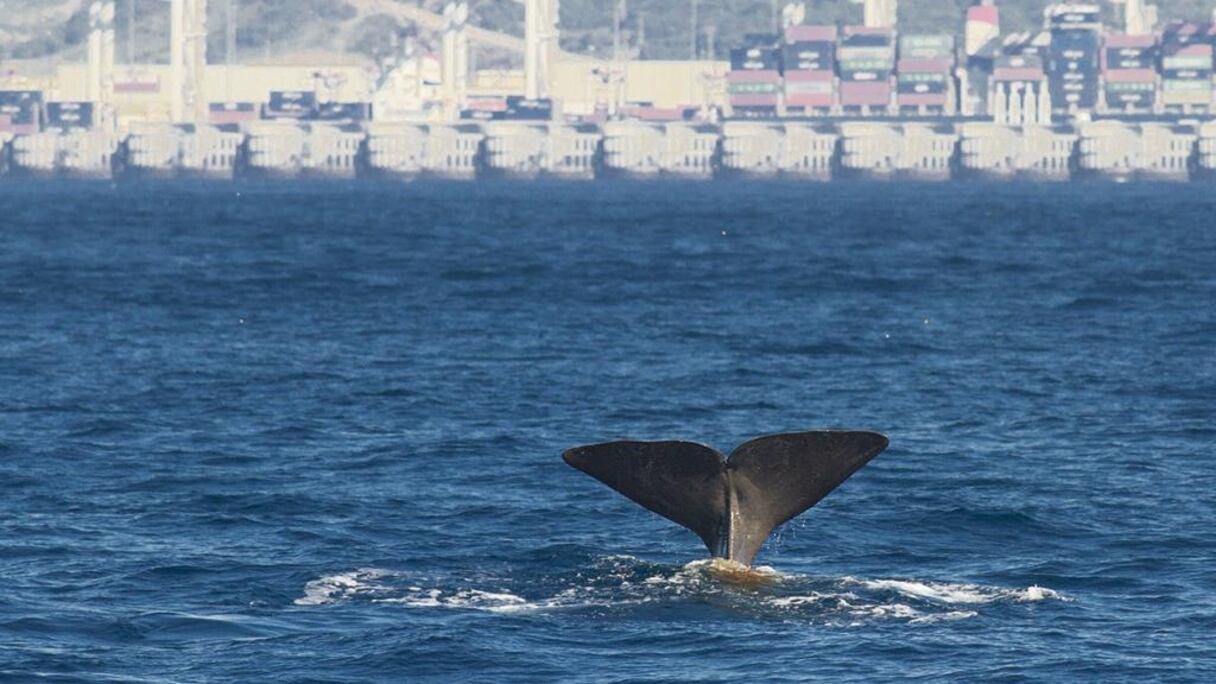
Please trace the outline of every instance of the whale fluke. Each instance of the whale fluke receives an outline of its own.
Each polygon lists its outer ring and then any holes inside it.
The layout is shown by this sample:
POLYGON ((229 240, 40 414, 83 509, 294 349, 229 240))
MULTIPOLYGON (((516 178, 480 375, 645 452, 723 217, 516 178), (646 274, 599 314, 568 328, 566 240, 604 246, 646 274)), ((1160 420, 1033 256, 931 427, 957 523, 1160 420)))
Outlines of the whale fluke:
POLYGON ((685 441, 620 441, 576 447, 563 453, 565 462, 597 479, 646 508, 692 530, 703 540, 711 555, 750 565, 773 529, 810 508, 886 448, 888 438, 875 432, 845 431, 818 431, 772 435, 752 440, 737 447, 728 458, 708 446, 685 441))

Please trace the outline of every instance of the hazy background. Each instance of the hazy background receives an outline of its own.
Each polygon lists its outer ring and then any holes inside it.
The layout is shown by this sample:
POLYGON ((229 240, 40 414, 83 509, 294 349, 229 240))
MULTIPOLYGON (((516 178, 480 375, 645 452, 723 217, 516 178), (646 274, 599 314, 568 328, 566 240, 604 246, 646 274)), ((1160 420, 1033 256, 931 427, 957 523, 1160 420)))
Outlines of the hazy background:
MULTIPOLYGON (((393 52, 416 31, 410 24, 377 12, 370 0, 234 0, 238 18, 237 57, 250 62, 301 53, 343 53, 374 59, 393 52)), ((82 60, 87 29, 87 0, 0 0, 0 59, 47 59, 82 60)), ((632 47, 641 43, 641 57, 649 59, 688 58, 691 0, 630 0, 624 29, 632 47)), ((166 61, 169 4, 161 0, 118 0, 120 62, 127 54, 131 35, 137 61, 166 61), (133 6, 135 19, 133 33, 127 28, 133 6)), ((720 57, 746 33, 770 30, 782 0, 699 0, 700 25, 716 27, 715 54, 720 57)), ((568 50, 598 55, 611 51, 613 0, 563 0, 561 10, 562 44, 568 50)), ((901 0, 900 29, 912 32, 958 32, 969 0, 901 0)), ((470 0, 475 25, 521 36, 523 32, 523 5, 512 0, 470 0)), ((1006 0, 1000 4, 1004 32, 1030 29, 1038 26, 1045 0, 1006 0)), ((846 0, 807 0, 808 23, 848 21, 860 22, 861 7, 846 0)), ((1208 0, 1157 0, 1163 18, 1206 19, 1213 8, 1208 0)), ((224 21, 229 0, 210 0, 211 61, 224 60, 224 21)), ((440 11, 445 0, 400 0, 440 11)), ((1113 6, 1103 2, 1113 19, 1113 6)))

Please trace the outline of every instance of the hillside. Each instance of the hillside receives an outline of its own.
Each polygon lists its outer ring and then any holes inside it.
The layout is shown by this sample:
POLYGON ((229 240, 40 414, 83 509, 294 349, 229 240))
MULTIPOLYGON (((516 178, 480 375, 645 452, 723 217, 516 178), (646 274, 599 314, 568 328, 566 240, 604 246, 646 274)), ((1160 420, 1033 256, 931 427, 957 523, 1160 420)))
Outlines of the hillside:
MULTIPOLYGON (((238 8, 237 57, 245 61, 271 59, 280 54, 305 51, 350 53, 375 58, 397 52, 404 41, 416 36, 415 27, 399 19, 367 11, 367 0, 233 0, 238 8)), ((0 0, 0 58, 82 59, 87 28, 87 3, 80 0, 0 0)), ((690 55, 691 0, 629 0, 624 32, 629 45, 639 46, 642 58, 686 58, 690 55)), ((706 27, 714 27, 713 51, 719 57, 745 33, 771 30, 778 2, 771 0, 699 0, 700 52, 707 52, 706 27)), ((165 61, 169 4, 158 0, 118 0, 118 47, 120 61, 132 54, 138 61, 165 61), (135 25, 127 26, 134 5, 135 25)), ((612 0, 562 0, 562 44, 569 51, 607 55, 612 50, 612 0)), ((921 32, 959 31, 968 0, 903 0, 900 5, 900 25, 904 31, 921 32)), ((518 35, 522 34, 523 6, 510 0, 471 0, 473 21, 480 26, 518 35)), ((1044 0, 1005 0, 1001 5, 1004 31, 1024 30, 1038 25, 1044 0)), ((857 22, 861 9, 847 0, 807 0, 808 22, 857 22)), ((210 56, 213 61, 224 61, 226 0, 210 2, 210 56)), ((1158 0, 1163 16, 1206 20, 1212 4, 1207 0, 1158 0)), ((443 0, 399 0, 439 10, 443 0)), ((425 47, 432 38, 420 36, 425 47)))

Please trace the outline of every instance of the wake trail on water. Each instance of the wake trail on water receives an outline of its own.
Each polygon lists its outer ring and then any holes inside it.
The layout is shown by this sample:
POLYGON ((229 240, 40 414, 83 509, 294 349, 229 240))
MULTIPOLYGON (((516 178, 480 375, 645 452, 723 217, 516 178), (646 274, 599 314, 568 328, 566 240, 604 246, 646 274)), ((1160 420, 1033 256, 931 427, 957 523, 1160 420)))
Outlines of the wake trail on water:
POLYGON ((308 582, 294 604, 302 608, 356 603, 390 605, 419 610, 447 609, 512 614, 569 611, 624 613, 656 607, 710 607, 728 612, 766 618, 799 619, 832 624, 853 625, 885 620, 919 624, 975 618, 989 608, 1050 601, 1065 602, 1072 600, 1055 590, 1034 585, 1022 588, 911 579, 867 579, 850 576, 822 577, 784 573, 766 566, 751 568, 718 559, 694 561, 683 566, 668 566, 646 562, 630 556, 611 556, 598 559, 591 568, 547 576, 519 577, 515 576, 466 578, 425 575, 404 570, 365 568, 325 575, 308 582))

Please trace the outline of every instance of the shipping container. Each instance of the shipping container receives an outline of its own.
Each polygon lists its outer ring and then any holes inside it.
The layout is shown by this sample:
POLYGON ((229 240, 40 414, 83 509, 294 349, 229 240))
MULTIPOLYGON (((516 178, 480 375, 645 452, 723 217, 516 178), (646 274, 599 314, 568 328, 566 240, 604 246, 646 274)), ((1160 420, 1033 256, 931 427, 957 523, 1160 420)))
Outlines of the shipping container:
POLYGON ((775 93, 781 90, 781 81, 775 81, 773 82, 741 82, 728 84, 728 91, 730 95, 743 95, 766 94, 775 93))
POLYGON ((732 105, 733 111, 733 117, 738 119, 761 120, 767 120, 776 119, 778 115, 778 104, 775 102, 771 104, 761 105, 732 105))
POLYGON ((1105 87, 1106 106, 1115 109, 1124 109, 1128 107, 1139 108, 1149 108, 1154 104, 1156 97, 1156 82, 1108 82, 1105 87))
POLYGON ((835 76, 833 71, 787 71, 785 75, 784 87, 785 97, 785 106, 795 108, 829 108, 834 104, 835 92, 835 76))
POLYGON ((1089 109, 1096 106, 1098 97, 1098 82, 1096 78, 1079 81, 1066 81, 1060 78, 1049 76, 1048 81, 1048 87, 1053 109, 1064 110, 1072 108, 1083 109, 1089 109))
POLYGON ((773 70, 780 71, 782 67, 782 51, 774 48, 739 48, 730 50, 730 61, 731 69, 735 71, 766 71, 773 70))
POLYGON ((94 126, 95 105, 91 102, 50 102, 46 104, 47 118, 47 127, 65 130, 72 129, 88 129, 94 126))
POLYGON ((8 117, 8 123, 4 129, 5 131, 18 134, 31 134, 41 131, 43 120, 43 100, 41 91, 0 91, 0 116, 8 117))
POLYGON ((842 47, 837 48, 837 59, 842 61, 865 60, 881 61, 887 63, 894 64, 894 52, 888 47, 842 47))
POLYGON ((515 95, 506 97, 507 107, 505 111, 495 113, 495 118, 502 120, 520 120, 543 121, 553 120, 554 108, 553 102, 550 98, 532 99, 515 95))
POLYGON ((1164 105, 1182 105, 1211 108, 1213 93, 1213 86, 1211 81, 1188 81, 1162 80, 1161 100, 1164 105))
POLYGON ((947 74, 933 73, 900 73, 897 78, 897 92, 909 94, 916 93, 920 94, 931 93, 945 93, 949 91, 949 80, 947 74))
POLYGON ((312 117, 316 111, 317 105, 316 93, 312 91, 272 91, 267 104, 263 109, 263 119, 307 119, 312 117))
POLYGON ((900 60, 915 59, 952 59, 954 52, 954 36, 947 34, 911 34, 901 36, 898 40, 898 51, 900 60))
POLYGON ((1158 45, 1155 37, 1151 35, 1108 34, 1105 39, 1104 44, 1106 48, 1154 48, 1158 45))
POLYGON ((484 96, 482 97, 474 97, 468 98, 465 104, 465 110, 470 111, 501 112, 506 111, 508 107, 506 96, 484 96))
POLYGON ((908 107, 926 107, 945 108, 951 106, 951 96, 949 92, 927 93, 901 93, 896 94, 897 103, 901 108, 908 107))
POLYGON ((797 25, 786 27, 784 37, 786 43, 809 42, 824 42, 835 43, 838 33, 835 26, 827 25, 797 25))
POLYGON ((1030 54, 1020 54, 999 57, 995 62, 995 68, 1010 68, 1019 69, 1026 68, 1037 69, 1041 71, 1044 69, 1045 61, 1041 56, 1030 54))
POLYGON ((113 88, 115 94, 122 95, 151 95, 158 94, 161 89, 160 79, 153 76, 131 76, 129 80, 115 81, 113 88))
POLYGON ((1179 70, 1186 69, 1211 70, 1213 66, 1213 60, 1211 54, 1205 56, 1201 55, 1183 55, 1167 56, 1162 59, 1162 68, 1165 70, 1179 70))
POLYGON ((1179 92, 1212 91, 1213 85, 1210 80, 1162 80, 1162 90, 1168 92, 1179 92))
POLYGON ((1096 5, 1085 5, 1063 4, 1048 16, 1048 27, 1054 29, 1069 29, 1082 26, 1099 26, 1101 22, 1101 9, 1096 5))
POLYGON ((1204 43, 1207 33, 1198 24, 1187 22, 1173 22, 1163 31, 1162 44, 1167 53, 1194 45, 1204 43))
POLYGON ((832 69, 835 61, 835 44, 830 42, 798 42, 786 45, 783 50, 782 61, 783 70, 787 71, 800 70, 819 70, 832 69))
POLYGON ((953 71, 954 64, 952 60, 944 59, 935 60, 921 59, 914 60, 900 60, 897 64, 897 72, 936 73, 940 73, 947 74, 953 71))
POLYGON ((329 102, 318 105, 314 118, 319 121, 365 122, 371 120, 371 105, 367 103, 351 103, 329 102))
POLYGON ((210 103, 208 113, 208 123, 214 125, 227 125, 255 121, 259 118, 257 104, 249 102, 226 102, 222 103, 210 103))
POLYGON ((857 106, 888 106, 891 101, 891 84, 887 81, 879 81, 875 82, 841 82, 839 90, 841 105, 850 107, 857 106))
POLYGON ((626 117, 649 122, 671 122, 690 121, 695 119, 700 107, 693 106, 671 107, 656 107, 651 104, 641 105, 634 104, 625 106, 622 112, 626 117))
POLYGON ((1151 68, 1156 65, 1158 54, 1155 48, 1108 48, 1103 54, 1103 69, 1132 69, 1151 68))
POLYGON ((1207 69, 1164 69, 1161 73, 1163 79, 1170 80, 1210 80, 1214 71, 1209 68, 1207 69))
POLYGON ((1157 73, 1151 69, 1125 69, 1123 70, 1112 70, 1104 73, 1104 78, 1107 83, 1156 83, 1157 73))

